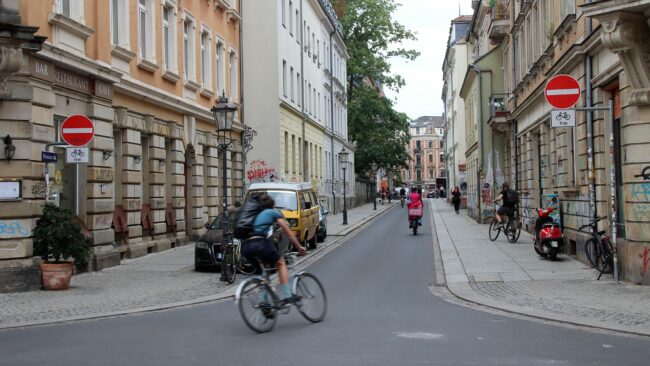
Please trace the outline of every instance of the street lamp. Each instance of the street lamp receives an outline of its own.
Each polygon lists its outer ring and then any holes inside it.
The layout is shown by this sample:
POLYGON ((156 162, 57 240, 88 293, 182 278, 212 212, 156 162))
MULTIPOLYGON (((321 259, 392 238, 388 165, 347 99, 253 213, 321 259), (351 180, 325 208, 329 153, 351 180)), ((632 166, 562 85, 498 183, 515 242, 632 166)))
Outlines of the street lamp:
POLYGON ((373 191, 373 209, 375 210, 377 209, 376 204, 376 177, 378 165, 376 162, 372 162, 370 165, 373 173, 373 184, 374 182, 373 191))
MULTIPOLYGON (((223 198, 222 244, 226 244, 230 237, 231 232, 229 226, 229 221, 227 209, 227 159, 226 155, 228 150, 232 145, 232 128, 235 115, 237 109, 237 105, 229 103, 224 93, 219 99, 219 103, 211 108, 217 128, 218 147, 222 157, 222 174, 223 198)), ((222 270, 221 280, 225 280, 224 271, 222 270)))
POLYGON ((348 162, 348 156, 349 154, 343 146, 342 150, 341 150, 338 155, 339 162, 343 171, 343 225, 348 225, 347 218, 346 194, 346 170, 348 162))

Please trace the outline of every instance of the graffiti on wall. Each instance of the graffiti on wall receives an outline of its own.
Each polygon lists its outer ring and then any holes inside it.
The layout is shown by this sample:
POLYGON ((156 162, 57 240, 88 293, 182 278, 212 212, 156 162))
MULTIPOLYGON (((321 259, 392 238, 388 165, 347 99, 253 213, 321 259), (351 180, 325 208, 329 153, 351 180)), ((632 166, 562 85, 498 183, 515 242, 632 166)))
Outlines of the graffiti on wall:
POLYGON ((30 229, 23 226, 22 220, 2 220, 0 223, 0 239, 8 239, 15 238, 30 237, 30 229))
POLYGON ((524 191, 520 196, 520 205, 522 216, 522 223, 528 226, 533 226, 535 221, 534 212, 534 207, 533 198, 529 191, 524 191))
POLYGON ((502 170, 501 166, 501 162, 500 158, 499 151, 495 151, 496 159, 496 178, 497 188, 502 186, 505 182, 505 177, 502 170))
POLYGON ((644 278, 646 272, 649 264, 650 264, 650 248, 646 247, 640 255, 639 253, 639 258, 641 258, 641 265, 640 272, 641 278, 644 278))
POLYGON ((644 181, 650 180, 650 166, 645 166, 647 167, 644 167, 639 175, 635 175, 635 177, 639 177, 643 178, 644 181))
POLYGON ((650 221, 650 183, 644 183, 636 183, 632 184, 632 193, 633 197, 636 202, 632 204, 632 208, 631 210, 633 218, 637 220, 641 220, 650 221))
POLYGON ((247 171, 247 178, 250 183, 265 182, 273 182, 279 178, 275 171, 273 167, 268 167, 264 160, 254 160, 249 163, 249 168, 247 171))
POLYGON ((542 204, 544 208, 552 208, 553 210, 549 215, 553 220, 559 224, 561 223, 559 194, 546 194, 542 196, 542 204))

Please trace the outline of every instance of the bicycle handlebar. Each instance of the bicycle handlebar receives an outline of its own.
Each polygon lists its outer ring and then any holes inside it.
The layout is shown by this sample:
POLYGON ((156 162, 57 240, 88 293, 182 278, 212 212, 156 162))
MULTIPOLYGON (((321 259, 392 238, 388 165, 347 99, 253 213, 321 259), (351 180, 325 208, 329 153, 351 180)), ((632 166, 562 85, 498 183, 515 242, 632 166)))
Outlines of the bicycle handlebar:
POLYGON ((593 228, 598 222, 603 220, 607 218, 607 216, 601 216, 603 217, 599 217, 587 224, 583 225, 578 228, 578 231, 580 231, 585 228, 587 227, 591 227, 593 228))

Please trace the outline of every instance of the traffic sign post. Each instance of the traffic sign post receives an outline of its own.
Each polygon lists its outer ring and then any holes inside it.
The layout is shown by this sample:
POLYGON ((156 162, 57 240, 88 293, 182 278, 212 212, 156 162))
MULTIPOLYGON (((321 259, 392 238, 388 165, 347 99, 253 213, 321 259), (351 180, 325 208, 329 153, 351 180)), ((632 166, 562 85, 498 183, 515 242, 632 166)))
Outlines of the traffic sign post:
POLYGON ((576 79, 568 75, 561 74, 563 75, 557 75, 550 79, 546 86, 544 91, 546 99, 552 106, 558 109, 565 109, 572 108, 579 100, 581 93, 580 85, 576 79))
POLYGON ((61 126, 61 135, 63 140, 72 146, 79 147, 87 145, 94 138, 94 126, 92 122, 88 117, 81 115, 72 115, 64 120, 61 126))

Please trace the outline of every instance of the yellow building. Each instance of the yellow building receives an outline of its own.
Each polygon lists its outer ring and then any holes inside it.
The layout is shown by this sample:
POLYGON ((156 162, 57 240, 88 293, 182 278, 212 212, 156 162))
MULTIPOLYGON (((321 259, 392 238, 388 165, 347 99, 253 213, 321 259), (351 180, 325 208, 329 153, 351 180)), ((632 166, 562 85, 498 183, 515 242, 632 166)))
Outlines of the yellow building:
MULTIPOLYGON (((0 288, 6 291, 34 288, 41 282, 35 276, 31 234, 45 199, 76 212, 92 241, 91 269, 95 270, 119 264, 122 258, 139 256, 173 247, 202 234, 205 222, 219 214, 222 198, 220 154, 212 108, 223 94, 233 103, 240 103, 240 28, 239 1, 121 0, 92 1, 76 0, 20 1, 21 24, 39 27, 38 34, 47 38, 40 52, 25 56, 24 68, 10 78, 13 94, 5 98, 0 108, 0 122, 13 139, 16 150, 15 156, 0 173, 0 181, 19 180, 22 187, 21 196, 0 202, 0 223, 21 225, 16 234, 0 236, 0 271, 23 278, 11 288, 0 288), (50 180, 46 190, 41 155, 47 144, 61 141, 60 125, 69 115, 84 114, 93 121, 95 136, 90 145, 89 163, 76 166, 65 163, 65 150, 60 147, 49 148, 58 154, 58 163, 49 165, 50 180)), ((242 195, 243 183, 242 147, 239 136, 244 127, 238 115, 236 119, 233 146, 227 153, 229 204, 242 195)))

